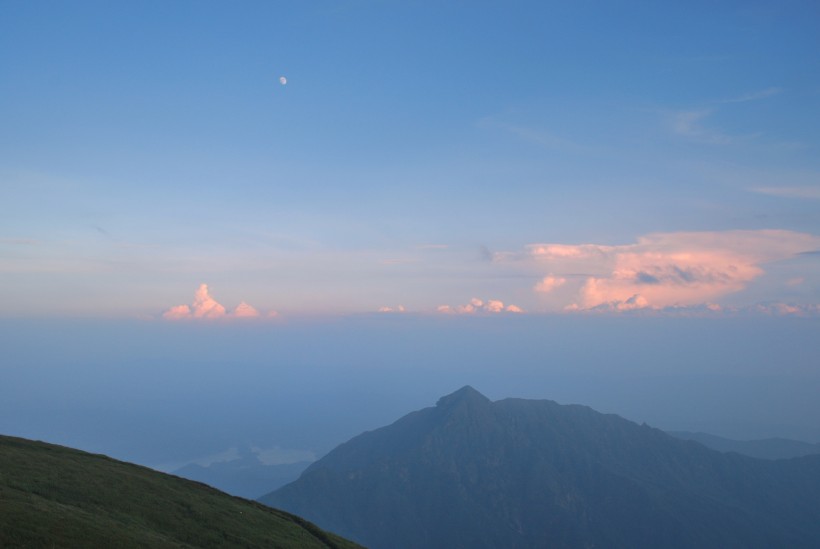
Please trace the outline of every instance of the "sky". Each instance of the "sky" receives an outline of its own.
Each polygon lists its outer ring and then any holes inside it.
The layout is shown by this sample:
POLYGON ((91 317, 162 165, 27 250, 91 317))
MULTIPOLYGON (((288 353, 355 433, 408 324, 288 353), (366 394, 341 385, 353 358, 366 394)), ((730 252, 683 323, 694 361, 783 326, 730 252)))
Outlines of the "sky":
MULTIPOLYGON (((702 428, 734 436, 789 435, 817 440, 818 407, 795 395, 820 386, 816 363, 820 310, 820 9, 814 1, 604 2, 323 0, 312 2, 23 2, 0 0, 0 319, 5 329, 7 400, 0 431, 49 435, 104 450, 107 431, 85 437, 64 426, 12 417, 22 409, 41 410, 61 385, 59 372, 72 372, 89 387, 50 411, 85 426, 87 414, 113 413, 108 397, 145 366, 153 383, 125 415, 144 428, 150 403, 164 400, 160 379, 179 390, 196 375, 193 363, 217 355, 209 379, 227 410, 234 408, 223 387, 233 373, 312 356, 285 386, 293 390, 335 363, 334 383, 349 373, 370 411, 319 441, 258 441, 318 452, 359 428, 373 428, 471 381, 491 396, 562 397, 672 428, 702 428), (374 347, 392 375, 367 376, 352 366, 365 350, 346 341, 374 347), (465 348, 464 365, 440 337, 453 344, 487 346, 480 358, 465 348), (101 362, 128 365, 105 385, 101 362), (391 350, 379 338, 393 341, 401 333, 414 342, 391 350), (544 342, 581 341, 554 354, 544 342), (699 375, 720 378, 710 398, 699 375), (656 406, 637 407, 638 395, 651 395, 656 406), (704 417, 683 412, 697 398, 704 417), (414 375, 416 362, 440 365, 414 375), (761 399, 774 420, 757 417, 761 399), (579 364, 578 371, 539 364, 579 364), (33 352, 41 345, 71 352, 33 352)), ((304 400, 326 409, 352 395, 338 383, 304 400)), ((111 447, 122 455, 156 463, 164 460, 111 447)), ((198 410, 214 403, 195 399, 198 410)))

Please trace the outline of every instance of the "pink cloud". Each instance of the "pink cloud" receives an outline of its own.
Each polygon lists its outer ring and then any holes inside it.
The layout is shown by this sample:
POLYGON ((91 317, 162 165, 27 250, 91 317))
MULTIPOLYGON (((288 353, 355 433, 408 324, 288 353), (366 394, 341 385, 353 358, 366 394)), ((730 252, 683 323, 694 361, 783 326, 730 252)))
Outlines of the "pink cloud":
POLYGON ((692 305, 711 301, 724 295, 742 290, 746 284, 763 273, 756 259, 726 250, 715 251, 690 249, 676 253, 669 252, 661 253, 651 251, 622 253, 616 257, 613 271, 606 277, 589 277, 580 292, 582 307, 589 308, 608 303, 626 303, 631 300, 636 305, 632 308, 680 306, 692 305))
POLYGON ((178 320, 191 318, 191 310, 189 306, 185 305, 180 305, 169 308, 170 309, 163 313, 162 317, 167 320, 178 320))
POLYGON ((377 312, 386 313, 402 313, 406 311, 405 307, 402 305, 398 305, 397 307, 393 307, 385 306, 379 308, 377 312))
POLYGON ((192 314, 193 318, 199 318, 214 319, 223 317, 226 312, 225 307, 212 298, 209 294, 209 290, 207 284, 202 283, 196 293, 192 309, 192 314))
POLYGON ((756 312, 776 316, 815 316, 820 315, 820 304, 804 304, 782 303, 767 303, 763 304, 758 304, 752 308, 756 312))
POLYGON ((232 317, 237 318, 258 318, 261 316, 258 310, 252 306, 243 301, 234 309, 231 315, 232 317))
POLYGON ((534 244, 527 247, 530 254, 535 257, 541 259, 556 259, 579 258, 586 258, 600 256, 609 252, 615 248, 611 246, 604 246, 592 244, 571 245, 559 244, 534 244))
MULTIPOLYGON (((749 231, 658 233, 639 238, 635 244, 612 246, 595 245, 536 244, 526 247, 527 256, 537 264, 543 264, 554 273, 588 273, 578 291, 578 301, 569 309, 588 309, 603 308, 616 311, 623 311, 648 308, 655 309, 696 306, 712 303, 720 297, 745 289, 749 283, 763 274, 765 264, 789 258, 820 247, 820 238, 813 235, 780 230, 749 231)), ((566 282, 566 278, 552 273, 537 283, 533 290, 547 294, 566 282)))
POLYGON ((549 293, 566 283, 566 279, 561 277, 556 277, 552 275, 545 277, 535 286, 535 291, 543 293, 549 293))
POLYGON ((505 306, 503 302, 499 300, 487 300, 486 302, 477 298, 472 298, 470 302, 466 304, 457 306, 443 305, 437 307, 437 312, 448 314, 479 314, 488 313, 492 314, 505 312, 518 313, 524 313, 523 309, 515 305, 505 306))
MULTIPOLYGON (((204 319, 211 320, 227 318, 258 318, 262 316, 256 308, 243 301, 230 313, 226 313, 226 308, 210 295, 208 285, 203 283, 197 289, 192 305, 179 305, 172 307, 163 313, 162 318, 168 320, 204 319)), ((275 310, 268 314, 269 318, 276 315, 275 310)))

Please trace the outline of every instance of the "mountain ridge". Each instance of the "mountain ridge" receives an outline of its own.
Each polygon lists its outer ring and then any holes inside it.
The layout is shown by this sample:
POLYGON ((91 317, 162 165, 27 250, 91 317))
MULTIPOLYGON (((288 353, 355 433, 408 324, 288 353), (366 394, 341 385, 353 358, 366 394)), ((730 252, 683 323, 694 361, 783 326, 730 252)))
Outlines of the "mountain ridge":
POLYGON ((750 440, 736 440, 701 432, 675 431, 667 431, 667 433, 677 438, 696 441, 712 449, 722 452, 735 452, 740 454, 763 459, 787 459, 809 455, 820 454, 820 443, 810 443, 802 441, 778 437, 750 440))
POLYGON ((820 528, 811 521, 820 515, 820 457, 799 458, 795 463, 768 462, 734 454, 721 454, 698 443, 678 439, 646 425, 641 426, 613 414, 601 414, 586 406, 560 404, 547 400, 506 399, 493 402, 468 386, 439 399, 436 406, 409 413, 390 425, 356 436, 310 466, 297 481, 259 499, 308 517, 316 523, 372 547, 512 547, 551 546, 628 547, 637 545, 665 547, 761 547, 787 543, 793 547, 818 545, 820 528))

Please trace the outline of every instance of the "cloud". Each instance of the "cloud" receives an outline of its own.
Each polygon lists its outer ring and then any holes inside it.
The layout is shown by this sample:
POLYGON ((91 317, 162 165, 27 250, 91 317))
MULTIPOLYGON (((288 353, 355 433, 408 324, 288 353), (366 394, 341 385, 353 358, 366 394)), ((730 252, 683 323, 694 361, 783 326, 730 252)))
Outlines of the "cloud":
POLYGON ((524 313, 523 309, 515 305, 511 305, 505 306, 503 302, 499 300, 495 300, 491 299, 486 301, 476 298, 472 298, 468 304, 455 306, 443 305, 436 308, 437 312, 448 314, 492 314, 505 312, 514 313, 524 313))
POLYGON ((760 137, 761 134, 729 135, 706 124, 707 119, 717 112, 719 104, 724 106, 720 108, 728 108, 728 104, 744 103, 768 98, 781 93, 784 89, 777 87, 770 87, 765 89, 743 94, 729 99, 711 102, 712 108, 698 108, 676 111, 669 113, 669 121, 672 132, 677 135, 699 142, 717 145, 728 145, 760 137))
POLYGON ((186 305, 180 305, 172 307, 163 313, 162 317, 167 320, 178 320, 191 318, 192 316, 190 307, 186 305))
POLYGON ((398 306, 394 308, 395 307, 384 306, 379 308, 377 312, 386 313, 402 313, 406 311, 405 307, 402 305, 398 305, 398 306))
POLYGON ((671 125, 673 133, 686 138, 705 143, 717 145, 727 145, 735 143, 740 139, 748 139, 756 135, 731 136, 704 125, 705 120, 714 112, 710 109, 699 109, 697 110, 679 111, 671 114, 671 125))
MULTIPOLYGON (((226 313, 226 308, 210 295, 208 285, 203 283, 197 289, 192 305, 179 305, 172 307, 163 313, 162 318, 168 320, 206 319, 210 320, 226 318, 258 318, 262 316, 257 309, 243 301, 230 313, 226 313)), ((269 317, 278 315, 274 310, 268 314, 269 317)))
POLYGON ((530 254, 539 258, 544 259, 586 258, 600 256, 609 252, 615 248, 611 246, 605 246, 590 244, 575 245, 555 244, 535 244, 527 247, 530 254))
POLYGON ((777 87, 771 87, 754 92, 747 93, 733 98, 722 101, 722 103, 739 103, 759 100, 774 96, 784 92, 783 88, 777 87))
POLYGON ((703 131, 699 123, 710 114, 711 110, 701 110, 679 111, 672 114, 672 123, 673 129, 677 134, 690 136, 695 135, 700 135, 703 131))
POLYGON ((724 105, 749 102, 768 98, 783 92, 782 88, 776 87, 771 87, 758 91, 744 94, 730 99, 713 102, 713 108, 701 108, 676 111, 671 113, 669 118, 671 129, 674 134, 704 143, 719 145, 728 145, 760 137, 761 134, 729 135, 707 125, 706 120, 715 113, 718 105, 724 105))
POLYGON ((525 252, 534 263, 541 264, 551 273, 536 284, 533 290, 547 293, 567 280, 556 273, 588 272, 578 290, 577 301, 569 308, 585 310, 600 308, 617 311, 623 311, 647 308, 687 307, 712 303, 722 296, 743 290, 750 282, 763 274, 766 263, 787 259, 817 248, 820 243, 820 237, 783 230, 659 233, 642 237, 634 244, 615 246, 591 244, 572 245, 560 244, 534 244, 526 247, 525 252))
POLYGON ((226 463, 242 459, 251 455, 263 465, 277 465, 316 461, 316 456, 313 451, 307 450, 284 448, 277 446, 270 448, 262 448, 252 445, 248 447, 238 447, 234 446, 220 452, 201 457, 190 462, 206 468, 216 464, 226 463))
POLYGON ((820 304, 799 304, 774 302, 776 303, 769 303, 757 304, 752 308, 754 312, 762 313, 767 315, 778 316, 816 316, 820 315, 820 304))
POLYGON ((258 310, 252 306, 243 301, 234 309, 234 310, 231 314, 232 317, 237 318, 257 318, 261 316, 258 310))
POLYGON ((566 283, 566 279, 561 277, 557 277, 551 275, 544 277, 535 287, 535 291, 543 293, 549 293, 566 283))
POLYGON ((193 318, 200 318, 211 319, 220 318, 224 316, 226 312, 225 308, 210 296, 207 284, 202 283, 196 292, 192 310, 192 314, 193 318))

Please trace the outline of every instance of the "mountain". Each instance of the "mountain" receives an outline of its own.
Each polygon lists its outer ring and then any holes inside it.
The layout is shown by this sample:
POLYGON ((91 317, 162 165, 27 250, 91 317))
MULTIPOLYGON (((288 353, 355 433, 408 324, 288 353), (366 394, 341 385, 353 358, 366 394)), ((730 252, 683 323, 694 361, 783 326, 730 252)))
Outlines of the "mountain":
POLYGON ((695 442, 677 439, 661 431, 582 406, 516 399, 492 402, 469 386, 440 399, 436 406, 411 413, 391 425, 356 436, 310 466, 299 479, 259 500, 293 512, 372 548, 449 547, 690 547, 820 547, 820 455, 788 460, 768 461, 711 450, 695 442))
POLYGON ((214 487, 229 494, 251 499, 255 499, 276 489, 298 478, 301 473, 310 465, 311 461, 305 461, 294 463, 268 465, 261 462, 256 455, 250 454, 229 461, 212 463, 206 466, 193 463, 172 471, 174 475, 204 483, 214 487))
POLYGON ((360 546, 327 532, 296 516, 247 500, 230 496, 204 485, 135 465, 59 446, 0 435, 0 547, 153 547, 230 547, 351 548, 360 546))
POLYGON ((801 441, 779 438, 774 438, 744 441, 729 439, 705 433, 681 431, 668 431, 669 434, 677 438, 696 441, 712 449, 722 452, 736 452, 740 454, 763 459, 786 459, 816 454, 820 454, 820 444, 813 444, 801 441))

